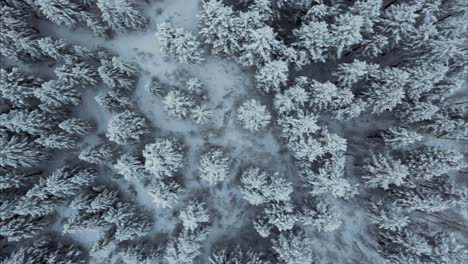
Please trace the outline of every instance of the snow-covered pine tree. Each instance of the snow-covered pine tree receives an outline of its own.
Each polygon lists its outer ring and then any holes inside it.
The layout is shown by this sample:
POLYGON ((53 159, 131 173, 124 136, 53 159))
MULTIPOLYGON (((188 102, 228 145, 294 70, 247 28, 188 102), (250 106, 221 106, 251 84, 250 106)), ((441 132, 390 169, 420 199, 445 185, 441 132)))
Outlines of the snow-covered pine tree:
POLYGON ((322 157, 326 152, 322 145, 322 143, 310 136, 309 137, 301 137, 296 140, 290 140, 287 145, 289 150, 293 153, 294 157, 298 161, 301 166, 307 167, 311 163, 322 157))
POLYGON ((391 148, 396 149, 407 146, 423 139, 423 136, 416 132, 403 127, 391 127, 382 131, 380 134, 385 144, 390 146, 391 148))
POLYGON ((98 52, 101 64, 98 70, 99 75, 104 83, 110 87, 117 90, 122 90, 128 92, 133 91, 138 68, 134 63, 127 61, 119 57, 112 56, 106 52, 98 52))
POLYGON ((106 135, 110 141, 116 142, 117 144, 124 145, 137 142, 141 140, 145 135, 149 133, 148 125, 146 119, 141 115, 137 113, 133 112, 127 110, 121 113, 115 115, 109 120, 108 125, 108 131, 106 135))
POLYGON ((154 96, 163 97, 166 92, 166 87, 157 77, 153 76, 146 84, 145 86, 145 90, 154 96))
POLYGON ((87 48, 83 46, 77 45, 70 45, 71 54, 76 57, 76 62, 85 61, 93 61, 96 59, 96 55, 94 51, 87 48))
POLYGON ((61 201, 52 197, 46 199, 42 199, 39 197, 35 196, 30 198, 22 197, 21 199, 17 200, 15 206, 14 210, 14 214, 25 216, 40 217, 46 216, 52 214, 57 210, 59 206, 61 201))
POLYGON ((105 164, 111 162, 117 154, 118 150, 116 148, 109 144, 99 144, 97 145, 89 146, 81 151, 78 157, 82 160, 90 163, 97 164, 105 164))
POLYGON ((331 155, 333 159, 337 162, 342 162, 344 163, 345 158, 345 154, 347 150, 347 139, 339 136, 335 133, 331 133, 326 129, 322 129, 320 134, 321 138, 320 139, 323 143, 323 147, 326 152, 331 155))
POLYGON ((143 264, 149 264, 161 262, 160 249, 156 248, 150 243, 140 243, 136 244, 124 243, 120 243, 116 249, 118 256, 119 260, 123 262, 123 264, 132 264, 136 263, 143 264))
POLYGON ((409 171, 407 166, 403 165, 401 161, 392 157, 391 157, 389 153, 371 153, 369 158, 365 162, 363 166, 364 173, 363 177, 366 181, 367 185, 372 188, 382 188, 387 191, 390 187, 390 185, 400 186, 405 185, 408 177, 410 176, 409 171))
POLYGON ((274 60, 267 63, 263 66, 259 68, 259 69, 255 75, 256 87, 267 93, 272 92, 279 92, 281 87, 285 85, 288 80, 288 66, 287 62, 280 60, 274 60))
POLYGON ((389 44, 389 38, 383 35, 377 34, 372 34, 368 36, 362 41, 362 56, 366 57, 373 58, 377 57, 382 54, 389 44))
POLYGON ((442 195, 441 194, 421 193, 416 191, 410 192, 405 196, 407 197, 397 200, 398 203, 403 205, 409 212, 416 211, 431 213, 441 212, 458 206, 463 205, 463 201, 442 195))
MULTIPOLYGON (((30 24, 28 23, 28 19, 31 18, 33 12, 29 10, 22 10, 6 5, 2 5, 0 8, 0 12, 2 15, 0 19, 0 27, 3 29, 0 33, 0 54, 10 59, 22 62, 34 62, 43 59, 43 55, 36 41, 39 37, 39 31, 30 24)), ((15 3, 23 3, 15 1, 15 3)))
POLYGON ((76 147, 78 143, 78 138, 73 135, 67 133, 61 132, 57 133, 54 133, 46 135, 42 135, 34 141, 47 148, 54 149, 72 149, 76 147))
POLYGON ((205 203, 200 202, 196 201, 190 201, 183 210, 179 212, 178 216, 182 223, 185 229, 192 231, 194 231, 202 225, 209 222, 210 219, 207 208, 205 203))
POLYGON ((302 222, 303 225, 309 225, 315 228, 320 232, 331 232, 337 230, 342 225, 342 221, 340 220, 340 216, 338 212, 334 206, 324 200, 320 200, 316 201, 311 199, 305 201, 305 203, 300 210, 301 210, 298 216, 298 221, 302 222))
POLYGON ((113 167, 117 173, 121 175, 128 181, 136 180, 141 182, 148 176, 144 166, 144 162, 138 157, 134 155, 128 154, 123 154, 116 162, 113 167))
POLYGON ((328 55, 327 54, 330 48, 330 43, 332 36, 329 28, 326 22, 322 21, 312 21, 306 24, 303 23, 298 29, 294 29, 293 33, 295 41, 292 45, 298 50, 299 58, 294 62, 299 68, 307 64, 315 62, 324 62, 328 55))
POLYGON ((248 201, 252 205, 259 205, 267 202, 267 195, 263 189, 267 186, 268 182, 269 175, 265 172, 256 167, 250 167, 242 172, 241 179, 242 187, 241 185, 240 191, 242 194, 244 199, 248 201))
POLYGON ((55 40, 50 37, 45 37, 37 40, 37 44, 41 51, 41 54, 52 59, 56 61, 61 61, 72 64, 77 61, 79 58, 73 49, 73 46, 67 43, 60 39, 59 40, 55 40))
POLYGON ((78 213, 74 215, 67 219, 67 221, 63 225, 63 234, 72 234, 82 232, 88 230, 99 228, 109 228, 109 223, 105 221, 100 213, 90 213, 82 211, 78 211, 78 213))
POLYGON ((102 18, 113 30, 119 31, 142 30, 147 26, 148 20, 135 7, 134 2, 127 0, 97 0, 96 4, 101 12, 102 18))
POLYGON ((466 133, 465 129, 468 125, 468 113, 464 107, 457 108, 453 107, 444 107, 431 118, 431 120, 420 122, 422 123, 417 123, 418 126, 422 131, 427 132, 437 137, 447 136, 460 137, 464 136, 466 133))
POLYGON ((58 127, 66 132, 70 134, 82 136, 88 134, 95 129, 95 124, 89 121, 83 119, 75 118, 70 118, 65 120, 58 124, 58 127))
POLYGON ((306 102, 307 102, 311 99, 309 94, 304 87, 307 87, 308 79, 302 76, 295 79, 295 84, 291 87, 285 90, 283 94, 279 93, 275 94, 275 96, 273 104, 276 110, 281 114, 293 114, 301 109, 305 107, 306 102))
POLYGON ((105 93, 97 95, 95 98, 96 102, 102 107, 106 110, 112 112, 119 112, 125 110, 134 108, 133 107, 133 103, 132 99, 126 92, 118 90, 114 91, 115 90, 112 90, 105 93))
POLYGON ((306 0, 307 1, 301 1, 286 3, 285 0, 282 4, 289 8, 293 8, 299 12, 303 12, 307 13, 303 19, 305 22, 312 21, 321 21, 329 18, 335 15, 340 11, 337 7, 328 5, 327 3, 319 2, 314 2, 306 0))
POLYGON ((271 264, 271 262, 265 259, 265 257, 263 253, 258 252, 251 249, 244 250, 239 246, 234 247, 229 245, 227 248, 219 249, 218 247, 212 248, 212 252, 209 260, 209 264, 236 264, 240 263, 251 264, 271 264))
POLYGON ((164 109, 168 114, 170 116, 175 117, 179 119, 183 119, 188 117, 192 108, 193 108, 194 104, 189 95, 188 95, 181 91, 177 90, 172 90, 166 95, 165 95, 163 99, 164 109))
POLYGON ((389 36, 390 44, 395 45, 399 43, 403 39, 407 37, 411 39, 411 34, 415 34, 415 26, 418 16, 417 11, 418 7, 416 5, 412 5, 408 3, 402 3, 398 4, 394 4, 384 10, 383 14, 380 19, 379 24, 377 27, 378 31, 383 33, 384 35, 389 36))
MULTIPOLYGON (((44 231, 48 223, 41 218, 32 217, 28 216, 27 217, 21 216, 15 216, 11 218, 0 219, 0 235, 8 240, 8 242, 16 242, 25 239, 29 239, 37 236, 44 231)), ((1 262, 4 263, 22 263, 20 262, 1 262)))
POLYGON ((379 65, 365 62, 360 60, 355 59, 353 62, 347 63, 343 63, 339 64, 337 70, 332 74, 337 77, 337 80, 340 85, 346 87, 350 87, 359 82, 368 80, 372 76, 374 76, 378 74, 380 67, 379 65))
POLYGON ((143 155, 145 159, 144 165, 146 170, 153 174, 156 178, 171 177, 184 165, 185 159, 183 152, 183 146, 178 142, 174 139, 169 139, 159 138, 153 143, 146 145, 143 151, 143 155))
POLYGON ((103 38, 108 38, 110 29, 109 26, 104 23, 100 17, 92 13, 84 11, 82 11, 81 10, 79 20, 83 23, 93 32, 95 36, 103 38))
POLYGON ((119 200, 117 192, 106 188, 102 186, 98 186, 87 189, 83 192, 71 202, 70 207, 71 209, 78 210, 77 214, 67 219, 67 221, 64 225, 64 233, 72 233, 82 231, 86 229, 93 229, 101 227, 109 227, 110 223, 106 219, 106 214, 111 208, 115 208, 119 200))
POLYGON ((274 16, 273 11, 274 3, 268 0, 254 0, 249 7, 250 8, 248 9, 259 13, 260 19, 266 23, 272 20, 273 16, 274 16))
MULTIPOLYGON (((440 26, 439 33, 448 34, 443 37, 436 36, 438 34, 433 34, 432 38, 428 38, 426 32, 422 30, 421 39, 425 40, 423 48, 429 51, 425 54, 421 54, 422 59, 415 56, 413 59, 420 61, 425 59, 426 60, 437 62, 450 65, 450 71, 460 71, 465 63, 462 58, 465 56, 466 52, 464 49, 464 35, 466 31, 466 27, 462 21, 454 22, 457 19, 453 19, 451 25, 441 26, 438 22, 434 22, 440 26)), ((457 16, 466 16, 466 12, 461 11, 450 15, 450 18, 454 18, 457 16)), ((432 33, 436 31, 433 29, 432 33)), ((407 49, 411 49, 408 46, 407 49)))
POLYGON ((290 201, 285 202, 279 201, 281 202, 272 202, 266 205, 264 211, 265 215, 268 220, 268 224, 274 226, 281 232, 292 229, 295 223, 299 220, 298 215, 296 209, 290 201))
MULTIPOLYGON (((332 98, 329 111, 335 119, 342 120, 347 120, 359 116, 367 108, 367 104, 361 99, 355 97, 351 89, 351 85, 359 81, 366 79, 367 72, 361 69, 357 71, 356 76, 354 74, 349 75, 351 79, 347 79, 346 73, 341 73, 337 76, 343 77, 342 81, 351 83, 347 86, 343 85, 338 86, 338 89, 336 93, 332 98)), ((349 74, 349 68, 355 68, 348 65, 346 70, 349 74)))
POLYGON ((254 221, 253 222, 253 226, 256 231, 261 237, 266 238, 271 235, 273 230, 273 228, 275 227, 268 223, 268 218, 263 214, 257 214, 257 215, 254 221))
POLYGON ((9 113, 0 114, 0 126, 2 126, 13 132, 18 133, 24 132, 33 135, 39 135, 49 133, 55 126, 55 120, 51 116, 40 110, 36 109, 31 111, 25 110, 14 110, 7 112, 9 113))
POLYGON ((368 105, 363 100, 358 98, 356 99, 354 95, 348 87, 344 89, 340 89, 337 94, 336 98, 333 98, 332 103, 332 107, 330 111, 335 119, 342 120, 347 120, 358 117, 361 113, 365 111, 368 105))
MULTIPOLYGON (((25 174, 20 171, 14 170, 8 170, 1 168, 0 169, 0 190, 17 189, 25 185, 24 180, 25 174)), ((5 200, 5 206, 8 202, 6 201, 8 200, 7 196, 7 192, 5 192, 5 199, 2 195, 2 199, 5 200)), ((0 218, 2 218, 2 214, 0 212, 0 218)), ((0 207, 3 208, 3 203, 0 207)), ((7 166, 3 166, 1 167, 5 167, 7 166)))
POLYGON ((248 10, 244 12, 237 12, 237 17, 236 19, 238 34, 237 38, 241 41, 245 41, 249 35, 250 34, 246 31, 250 29, 254 30, 269 26, 264 22, 266 21, 262 21, 263 17, 262 16, 259 12, 258 10, 248 10))
MULTIPOLYGON (((405 88, 405 92, 408 99, 414 101, 420 100, 422 97, 426 97, 436 89, 436 84, 439 83, 445 79, 447 74, 450 69, 447 65, 440 63, 424 63, 424 64, 416 66, 411 67, 407 69, 407 73, 408 77, 407 84, 405 88)), ((445 93, 449 93, 451 91, 446 89, 445 93)))
POLYGON ((349 180, 344 177, 345 156, 333 158, 325 161, 323 165, 319 168, 317 173, 306 168, 303 173, 311 187, 310 193, 315 196, 326 194, 330 194, 334 196, 339 198, 348 199, 352 197, 358 193, 356 185, 352 184, 349 180))
POLYGON ((383 2, 382 0, 361 0, 355 2, 350 8, 350 12, 355 15, 361 16, 363 20, 363 24, 362 31, 366 33, 370 34, 374 33, 374 25, 379 22, 379 18, 383 2))
POLYGON ((10 69, 6 68, 0 68, 0 96, 6 99, 11 102, 14 106, 19 107, 30 106, 34 98, 34 91, 39 88, 40 88, 43 81, 42 79, 35 76, 30 76, 26 74, 18 68, 14 67, 10 69))
POLYGON ((252 166, 243 171, 241 178, 242 185, 240 189, 244 199, 248 201, 252 205, 258 205, 272 201, 281 202, 286 202, 290 200, 290 195, 293 191, 292 184, 281 177, 276 173, 272 176, 257 167, 252 166))
POLYGON ((290 196, 293 191, 292 183, 286 180, 277 173, 274 173, 271 177, 269 181, 267 186, 265 186, 264 191, 264 193, 266 197, 269 201, 280 202, 286 202, 290 200, 290 196))
POLYGON ((291 115, 282 115, 278 120, 278 124, 281 130, 282 136, 290 141, 301 138, 302 137, 306 137, 311 135, 319 130, 321 128, 317 124, 317 118, 314 114, 301 111, 299 111, 291 115))
POLYGON ((425 146, 420 147, 403 152, 401 162, 407 166, 410 174, 415 179, 430 179, 441 175, 451 170, 459 169, 466 166, 463 154, 459 152, 451 150, 446 150, 439 147, 425 146))
POLYGON ((201 156, 199 166, 200 174, 200 178, 205 181, 211 186, 214 186, 219 183, 225 180, 229 176, 231 168, 231 159, 227 156, 225 154, 222 150, 215 148, 209 151, 201 156))
POLYGON ((336 19, 335 23, 330 26, 330 36, 329 40, 330 46, 334 47, 337 53, 337 57, 340 58, 345 50, 348 50, 352 45, 360 43, 364 37, 361 34, 362 27, 364 26, 364 20, 362 16, 356 15, 351 15, 349 12, 344 14, 340 14, 336 19))
POLYGON ((233 10, 231 6, 225 5, 222 1, 216 0, 203 1, 203 7, 198 16, 199 23, 201 28, 199 33, 203 38, 205 43, 209 44, 211 47, 210 51, 214 54, 229 55, 234 55, 238 53, 241 47, 241 44, 239 39, 240 31, 238 24, 237 14, 233 10))
POLYGON ((396 106, 401 103, 404 96, 404 92, 403 87, 398 88, 396 87, 381 86, 376 84, 372 84, 368 91, 365 94, 367 104, 370 108, 372 113, 380 114, 385 111, 392 110, 396 106))
POLYGON ((373 76, 372 81, 366 91, 364 92, 362 97, 368 105, 373 113, 381 113, 387 110, 393 110, 397 105, 401 104, 407 92, 406 85, 407 85, 409 76, 407 72, 396 68, 382 68, 378 73, 373 76))
POLYGON ((52 213, 57 210, 57 209, 65 199, 77 194, 95 178, 95 171, 90 169, 66 168, 61 168, 61 169, 54 171, 51 176, 45 179, 40 179, 40 181, 29 190, 27 191, 26 195, 19 199, 13 213, 24 216, 29 215, 34 217, 47 215, 52 213))
POLYGON ((196 106, 191 110, 191 119, 195 121, 195 123, 199 124, 200 125, 206 125, 210 122, 213 115, 213 111, 210 109, 204 104, 196 106))
POLYGON ((25 195, 23 198, 27 199, 38 198, 42 200, 51 199, 59 199, 61 200, 78 194, 80 191, 91 183, 96 175, 96 170, 88 168, 72 167, 67 166, 56 170, 47 178, 41 178, 38 183, 31 188, 25 195))
POLYGON ((42 83, 40 88, 35 90, 34 94, 42 103, 47 110, 61 108, 68 105, 76 105, 80 102, 81 98, 79 91, 71 84, 64 81, 58 80, 52 80, 42 83))
POLYGON ((435 240, 435 245, 433 249, 433 253, 431 256, 432 261, 439 263, 447 264, 451 263, 463 263, 466 259, 468 252, 466 248, 460 244, 460 241, 455 237, 457 236, 453 233, 438 232, 433 236, 434 242, 435 240))
POLYGON ((328 81, 324 83, 319 82, 315 80, 311 80, 310 84, 307 88, 307 92, 309 93, 309 104, 314 110, 319 111, 325 110, 329 108, 332 103, 334 98, 336 98, 338 93, 338 89, 335 84, 328 81))
POLYGON ((80 195, 74 198, 69 207, 76 210, 81 210, 87 213, 95 213, 109 210, 110 208, 115 207, 115 205, 119 200, 119 195, 117 191, 108 188, 101 185, 89 188, 80 193, 80 195))
POLYGON ((97 260, 103 262, 111 258, 112 258, 112 253, 116 250, 118 245, 117 244, 114 238, 115 232, 115 228, 110 228, 112 229, 107 230, 101 238, 95 242, 93 244, 90 250, 89 251, 90 256, 91 256, 97 260))
POLYGON ((429 213, 439 212, 460 206, 466 201, 468 194, 465 186, 456 185, 452 182, 447 180, 447 178, 442 176, 443 177, 434 178, 429 181, 418 183, 410 188, 402 189, 395 193, 395 199, 394 203, 398 206, 402 207, 409 212, 415 211, 416 210, 429 213))
POLYGON ((84 231, 89 229, 109 227, 109 223, 104 220, 102 216, 101 212, 92 213, 81 210, 82 211, 77 211, 77 213, 69 217, 63 225, 63 234, 71 234, 84 231))
MULTIPOLYGON (((274 32, 272 28, 268 26, 257 28, 249 28, 245 29, 246 31, 245 43, 241 46, 241 50, 238 59, 241 64, 245 66, 261 65, 265 65, 273 60, 273 58, 277 56, 284 47, 284 45, 278 38, 276 32, 274 32)), ((275 79, 282 75, 280 70, 280 73, 275 73, 275 79)), ((270 65, 270 71, 272 66, 270 65)), ((283 70, 284 72, 284 65, 283 70)))
POLYGON ((246 101, 240 105, 237 111, 237 120, 241 123, 242 127, 248 130, 253 131, 257 131, 261 129, 266 127, 270 122, 271 116, 269 112, 266 108, 266 106, 262 105, 255 99, 250 100, 246 101))
POLYGON ((370 214, 369 212, 370 221, 381 229, 388 230, 393 232, 397 232, 403 230, 410 222, 410 220, 403 208, 400 207, 393 204, 389 206, 384 206, 381 201, 372 204, 370 214))
MULTIPOLYGON (((32 12, 34 8, 29 5, 28 0, 24 1, 6 0, 6 1, 2 3, 2 7, 6 7, 11 8, 20 12, 32 12)), ((30 16, 27 17, 30 18, 30 16)))
MULTIPOLYGON (((2 3, 2 7, 8 7, 17 10, 21 12, 32 12, 34 8, 31 6, 28 0, 23 1, 7 0, 6 1, 2 3)), ((30 16, 27 17, 30 18, 30 16)))
POLYGON ((153 180, 148 188, 148 193, 151 197, 153 202, 159 207, 164 208, 171 208, 177 204, 179 197, 180 192, 182 191, 180 185, 173 181, 160 179, 158 180, 153 180))
POLYGON ((128 203, 124 202, 118 202, 115 207, 111 207, 105 214, 104 220, 115 225, 116 231, 114 236, 117 241, 123 241, 135 239, 148 234, 151 230, 151 222, 149 217, 132 205, 128 203))
POLYGON ((60 81, 62 81, 67 84, 74 86, 81 86, 86 88, 95 86, 98 82, 98 75, 95 69, 91 68, 90 66, 83 62, 79 62, 77 63, 69 64, 65 64, 61 66, 54 69, 54 72, 60 81))
POLYGON ((179 63, 191 64, 195 64, 199 63, 203 60, 200 48, 201 44, 191 33, 185 32, 183 28, 175 28, 167 23, 163 23, 158 26, 158 30, 156 36, 159 42, 161 52, 165 54, 170 55, 175 57, 179 63))
POLYGON ((418 122, 431 120, 440 110, 438 106, 430 102, 418 101, 420 102, 406 103, 406 102, 400 105, 396 110, 395 114, 398 119, 407 124, 416 123, 418 122))
POLYGON ((182 229, 182 230, 177 236, 172 238, 167 244, 164 256, 165 259, 168 264, 194 264, 196 259, 201 253, 202 248, 201 243, 206 239, 207 235, 206 231, 202 230, 192 231, 186 229, 182 229))
POLYGON ((280 114, 284 114, 289 113, 296 109, 297 108, 296 104, 292 98, 285 92, 284 94, 278 93, 276 93, 274 98, 273 105, 276 111, 280 114))
POLYGON ((52 260, 58 263, 70 263, 85 264, 86 254, 81 248, 72 244, 65 244, 59 241, 55 241, 48 237, 44 238, 41 238, 28 245, 24 245, 12 253, 7 258, 2 261, 2 263, 46 263, 52 260))
POLYGON ((67 0, 38 0, 34 2, 37 6, 41 13, 48 19, 54 23, 59 25, 63 25, 74 28, 78 25, 79 21, 80 14, 81 8, 78 4, 73 1, 67 0))
POLYGON ((205 94, 205 88, 204 90, 203 84, 198 78, 194 78, 194 77, 188 79, 185 84, 185 89, 190 93, 196 95, 202 95, 204 92, 205 94))
POLYGON ((421 258, 423 256, 431 256, 433 249, 433 247, 430 242, 428 236, 427 232, 421 232, 418 230, 412 230, 406 229, 393 235, 388 235, 388 237, 392 243, 393 243, 402 251, 408 254, 418 256, 421 258))
POLYGON ((278 260, 286 264, 297 264, 314 263, 316 258, 313 249, 313 241, 309 238, 301 231, 296 232, 292 231, 288 231, 280 234, 277 238, 272 240, 273 245, 272 247, 276 254, 277 254, 278 260))

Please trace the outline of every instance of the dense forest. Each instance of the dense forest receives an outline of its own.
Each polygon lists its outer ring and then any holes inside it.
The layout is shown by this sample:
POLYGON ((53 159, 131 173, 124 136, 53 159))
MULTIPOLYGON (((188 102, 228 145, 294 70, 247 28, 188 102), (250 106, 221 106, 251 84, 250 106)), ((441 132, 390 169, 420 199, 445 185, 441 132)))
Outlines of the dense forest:
POLYGON ((468 170, 467 166, 468 140, 468 66, 468 2, 462 0, 31 0, 0 0, 0 264, 60 263, 173 264, 455 264, 468 263, 468 170))

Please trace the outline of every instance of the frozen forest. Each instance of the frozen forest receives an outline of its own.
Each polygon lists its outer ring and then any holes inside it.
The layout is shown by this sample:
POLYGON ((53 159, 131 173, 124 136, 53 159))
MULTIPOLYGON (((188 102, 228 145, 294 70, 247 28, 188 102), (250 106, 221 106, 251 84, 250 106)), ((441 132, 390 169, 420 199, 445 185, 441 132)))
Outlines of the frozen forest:
POLYGON ((468 264, 468 4, 467 0, 0 0, 0 264, 427 264, 468 264))

